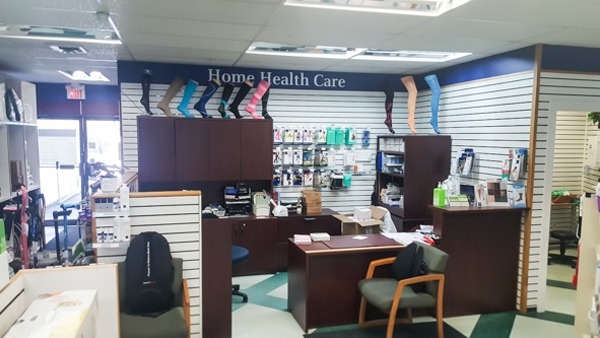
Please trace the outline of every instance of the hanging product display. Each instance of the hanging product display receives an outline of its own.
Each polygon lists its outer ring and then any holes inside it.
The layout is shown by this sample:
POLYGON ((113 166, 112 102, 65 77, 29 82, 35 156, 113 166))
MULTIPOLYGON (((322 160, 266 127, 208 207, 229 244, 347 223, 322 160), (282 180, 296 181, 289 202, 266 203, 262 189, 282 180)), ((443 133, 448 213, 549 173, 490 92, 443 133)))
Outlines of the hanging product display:
POLYGON ((362 141, 361 142, 363 147, 369 147, 370 145, 370 127, 366 127, 363 133, 362 141))
POLYGON ((279 127, 274 127, 273 130, 273 143, 275 144, 279 144, 283 142, 283 138, 282 131, 279 127))
POLYGON ((281 147, 277 147, 273 149, 273 165, 281 165, 283 164, 282 155, 282 149, 281 147))
POLYGON ((273 175, 273 185, 274 187, 278 187, 282 185, 282 175, 281 170, 277 169, 275 169, 273 175))
POLYGON ((260 118, 256 113, 256 106, 268 89, 269 89, 270 85, 267 81, 263 80, 261 80, 258 85, 256 90, 253 95, 249 103, 246 105, 245 110, 247 112, 254 118, 252 119, 260 119, 260 118))
POLYGON ((312 169, 306 169, 308 170, 304 170, 303 185, 306 186, 312 186, 314 182, 313 183, 314 175, 314 170, 312 169))
POLYGON ((200 112, 201 116, 204 118, 213 118, 206 111, 205 105, 208 101, 214 94, 218 88, 221 84, 219 80, 215 78, 208 82, 206 88, 199 101, 194 105, 194 109, 200 112))
POLYGON ((292 150, 293 155, 292 164, 295 165, 303 165, 303 151, 301 147, 292 150))
POLYGON ((225 110, 225 108, 232 93, 234 88, 233 84, 229 82, 225 82, 223 85, 224 88, 222 94, 220 101, 220 103, 217 109, 218 111, 221 115, 223 119, 227 119, 231 118, 227 114, 225 110))
POLYGON ((146 113, 149 115, 153 115, 149 107, 150 102, 149 99, 149 93, 150 89, 151 77, 152 74, 150 70, 146 69, 143 72, 143 74, 141 83, 142 89, 142 96, 140 100, 140 102, 144 108, 146 113))
POLYGON ((188 107, 189 102, 195 91, 198 86, 198 82, 195 81, 191 79, 187 81, 182 100, 178 106, 177 107, 178 111, 179 111, 187 118, 194 118, 194 116, 189 112, 188 107))
POLYGON ((345 131, 345 144, 348 145, 354 145, 356 142, 356 132, 354 127, 347 127, 345 131))
POLYGON ((328 126, 326 130, 326 144, 330 145, 334 145, 335 143, 336 138, 335 127, 333 126, 328 126))
POLYGON ((270 86, 262 97, 261 101, 262 103, 262 115, 264 119, 272 119, 272 117, 268 114, 267 107, 268 100, 270 92, 270 86))
POLYGON ((302 127, 298 127, 293 130, 294 136, 293 143, 296 144, 303 144, 303 140, 302 127))
POLYGON ((283 143, 288 144, 293 144, 294 142, 294 130, 290 128, 285 128, 283 132, 283 143))
POLYGON ((306 144, 312 144, 313 142, 313 129, 309 127, 304 127, 302 130, 302 135, 303 143, 306 144))
POLYGON ((320 144, 326 144, 327 132, 325 128, 324 127, 320 127, 315 131, 314 136, 315 142, 313 143, 320 144))
POLYGON ((158 108, 167 116, 171 116, 173 115, 170 109, 169 104, 179 91, 184 84, 185 84, 184 80, 180 77, 176 77, 169 86, 161 101, 157 104, 157 108, 158 108))
POLYGON ((395 134, 395 131, 393 130, 392 121, 392 110, 393 106, 394 92, 389 82, 386 81, 383 85, 383 90, 385 94, 385 107, 386 117, 384 123, 388 128, 389 131, 393 134, 395 134))
POLYGON ((431 114, 430 124, 434 130, 435 133, 439 134, 440 132, 438 125, 438 109, 441 90, 437 76, 435 74, 425 76, 425 81, 430 88, 432 92, 431 101, 431 114))
POLYGON ((234 99, 231 104, 228 108, 228 110, 234 114, 237 119, 241 119, 242 117, 239 112, 239 106, 242 101, 246 96, 250 90, 253 86, 253 82, 246 80, 241 84, 239 89, 234 99))
POLYGON ((306 148, 302 150, 302 165, 306 166, 310 166, 314 165, 314 150, 311 148, 306 148))
POLYGON ((417 93, 417 89, 414 80, 413 76, 406 76, 401 78, 401 82, 403 83, 406 88, 408 92, 407 106, 408 112, 408 118, 407 123, 412 133, 414 134, 416 133, 415 122, 415 116, 417 93))

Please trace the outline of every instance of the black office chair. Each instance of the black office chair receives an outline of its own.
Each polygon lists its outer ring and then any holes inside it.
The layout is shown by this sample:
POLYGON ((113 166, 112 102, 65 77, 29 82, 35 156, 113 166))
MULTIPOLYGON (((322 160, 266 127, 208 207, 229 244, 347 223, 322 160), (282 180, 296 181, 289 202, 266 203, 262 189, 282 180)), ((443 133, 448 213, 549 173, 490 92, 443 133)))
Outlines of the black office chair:
POLYGON ((566 255, 565 253, 568 246, 572 246, 577 247, 579 239, 576 233, 572 231, 566 230, 554 230, 550 231, 550 237, 560 240, 558 241, 560 246, 558 255, 556 254, 549 253, 549 263, 557 262, 558 263, 570 265, 571 267, 575 268, 577 260, 577 257, 566 255))
MULTIPOLYGON (((249 251, 245 248, 240 246, 232 245, 232 265, 236 265, 244 263, 248 259, 249 255, 249 251)), ((232 284, 232 295, 236 295, 242 297, 242 302, 246 303, 248 300, 248 295, 240 291, 240 284, 232 284)))

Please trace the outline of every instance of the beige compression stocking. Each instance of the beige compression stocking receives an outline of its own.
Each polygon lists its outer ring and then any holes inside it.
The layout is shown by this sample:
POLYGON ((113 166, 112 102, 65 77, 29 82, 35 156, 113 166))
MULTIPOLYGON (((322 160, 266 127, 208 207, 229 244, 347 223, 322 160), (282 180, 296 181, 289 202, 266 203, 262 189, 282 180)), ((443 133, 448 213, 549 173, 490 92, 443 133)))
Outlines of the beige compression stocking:
POLYGON ((406 76, 401 78, 401 80, 408 92, 408 98, 407 102, 408 112, 408 118, 407 123, 409 127, 413 134, 416 133, 415 122, 415 113, 416 107, 417 89, 414 80, 413 76, 406 76))
POLYGON ((158 108, 164 112, 166 116, 172 116, 169 106, 170 101, 174 98, 177 93, 185 83, 181 77, 176 77, 172 82, 168 88, 163 98, 157 105, 158 108))

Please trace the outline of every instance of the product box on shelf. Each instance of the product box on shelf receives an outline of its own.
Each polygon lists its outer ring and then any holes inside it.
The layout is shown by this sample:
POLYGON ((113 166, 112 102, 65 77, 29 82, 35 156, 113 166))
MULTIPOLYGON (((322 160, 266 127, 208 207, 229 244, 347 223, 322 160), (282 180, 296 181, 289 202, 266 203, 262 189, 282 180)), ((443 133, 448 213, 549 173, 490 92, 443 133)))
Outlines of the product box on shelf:
POLYGON ((321 212, 322 209, 321 192, 313 189, 305 189, 301 191, 302 204, 306 213, 312 213, 321 212))
POLYGON ((342 235, 360 234, 371 233, 375 233, 379 232, 379 228, 384 222, 380 219, 385 215, 386 211, 380 208, 373 206, 365 207, 370 209, 371 215, 371 219, 359 219, 355 217, 351 217, 347 215, 340 214, 332 215, 341 221, 341 229, 342 235))

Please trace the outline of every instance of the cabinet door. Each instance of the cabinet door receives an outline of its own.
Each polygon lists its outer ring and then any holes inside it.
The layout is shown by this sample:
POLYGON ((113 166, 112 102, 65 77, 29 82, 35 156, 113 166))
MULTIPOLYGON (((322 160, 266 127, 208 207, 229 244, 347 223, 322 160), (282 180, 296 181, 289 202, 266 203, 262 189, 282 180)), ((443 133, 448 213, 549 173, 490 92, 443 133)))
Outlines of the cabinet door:
POLYGON ((240 179, 249 180, 271 180, 273 173, 272 157, 273 141, 273 129, 272 120, 248 120, 246 121, 241 121, 240 128, 241 146, 240 161, 240 179))
POLYGON ((236 180, 240 179, 240 165, 239 161, 240 153, 240 125, 239 121, 233 120, 211 120, 209 126, 208 170, 210 180, 236 180))
POLYGON ((137 122, 138 144, 138 173, 140 182, 169 182, 175 180, 175 153, 174 118, 161 118, 145 116, 138 116, 137 122))
POLYGON ((254 219, 252 220, 236 221, 232 222, 234 240, 232 244, 243 246, 249 250, 249 257, 246 262, 233 267, 233 275, 243 275, 263 273, 274 273, 276 270, 276 227, 277 221, 274 219, 254 219))
POLYGON ((207 180, 209 176, 208 152, 209 146, 209 135, 208 133, 209 127, 205 120, 197 119, 177 119, 175 123, 176 177, 177 181, 192 181, 207 180))

